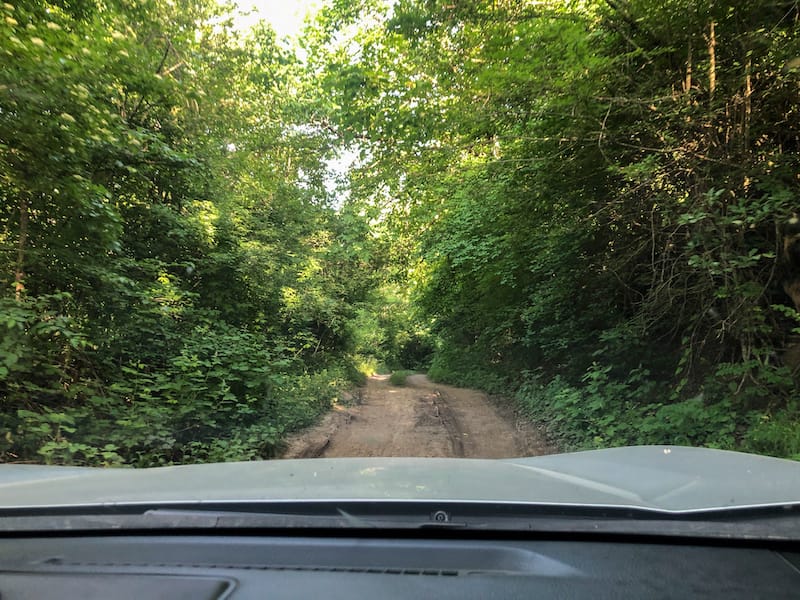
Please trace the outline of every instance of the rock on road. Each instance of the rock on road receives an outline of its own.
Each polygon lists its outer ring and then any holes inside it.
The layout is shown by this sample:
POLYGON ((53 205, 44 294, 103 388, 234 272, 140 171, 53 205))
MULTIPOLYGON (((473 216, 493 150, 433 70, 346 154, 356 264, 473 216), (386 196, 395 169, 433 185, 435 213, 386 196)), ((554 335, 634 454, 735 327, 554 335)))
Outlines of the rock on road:
POLYGON ((361 402, 349 407, 338 407, 323 418, 319 424, 290 437, 283 458, 334 457, 438 457, 503 458, 547 454, 555 451, 532 425, 519 424, 509 410, 495 406, 483 392, 431 383, 424 374, 408 376, 405 387, 389 385, 388 376, 377 375, 370 378, 361 395, 361 402))

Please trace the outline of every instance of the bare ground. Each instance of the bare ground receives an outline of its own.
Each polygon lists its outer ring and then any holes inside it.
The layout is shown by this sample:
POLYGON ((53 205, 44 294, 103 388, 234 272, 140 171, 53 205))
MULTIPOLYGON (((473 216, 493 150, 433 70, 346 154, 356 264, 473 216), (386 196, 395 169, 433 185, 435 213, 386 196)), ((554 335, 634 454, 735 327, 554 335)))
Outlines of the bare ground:
POLYGON ((483 392, 431 383, 424 374, 407 377, 406 386, 400 387, 389 385, 388 376, 375 375, 354 399, 353 406, 338 405, 316 425, 290 437, 283 458, 338 457, 438 457, 503 458, 547 454, 557 451, 534 426, 516 418, 509 405, 492 402, 483 392))

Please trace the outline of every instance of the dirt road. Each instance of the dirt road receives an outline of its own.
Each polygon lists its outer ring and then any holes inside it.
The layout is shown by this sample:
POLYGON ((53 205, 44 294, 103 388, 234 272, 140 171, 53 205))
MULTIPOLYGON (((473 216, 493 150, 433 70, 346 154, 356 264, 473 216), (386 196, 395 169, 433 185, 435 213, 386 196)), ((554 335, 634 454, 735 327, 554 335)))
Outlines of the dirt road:
POLYGON ((332 457, 444 457, 499 458, 545 454, 555 451, 534 427, 517 421, 510 409, 493 404, 482 392, 432 383, 423 375, 411 375, 403 387, 389 385, 388 376, 372 376, 352 406, 340 406, 324 417, 321 423, 289 438, 284 458, 332 457))

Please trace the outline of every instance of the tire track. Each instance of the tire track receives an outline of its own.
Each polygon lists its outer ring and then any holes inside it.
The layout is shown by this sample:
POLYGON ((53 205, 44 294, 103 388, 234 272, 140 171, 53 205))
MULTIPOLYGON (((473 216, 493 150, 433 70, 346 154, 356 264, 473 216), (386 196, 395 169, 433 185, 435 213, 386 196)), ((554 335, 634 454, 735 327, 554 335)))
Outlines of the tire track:
POLYGON ((519 427, 513 413, 502 410, 479 391, 431 383, 424 374, 407 377, 407 386, 400 387, 389 385, 387 376, 372 376, 362 391, 360 404, 345 407, 338 406, 324 417, 319 424, 290 437, 283 458, 343 457, 441 457, 500 458, 550 453, 554 451, 534 428, 519 427))

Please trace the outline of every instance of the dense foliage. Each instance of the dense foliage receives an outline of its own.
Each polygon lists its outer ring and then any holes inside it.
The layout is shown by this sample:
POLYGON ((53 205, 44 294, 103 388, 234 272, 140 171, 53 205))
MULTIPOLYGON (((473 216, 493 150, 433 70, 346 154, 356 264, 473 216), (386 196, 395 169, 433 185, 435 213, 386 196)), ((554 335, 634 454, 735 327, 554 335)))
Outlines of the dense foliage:
POLYGON ((550 427, 568 447, 670 442, 744 449, 800 457, 797 395, 798 345, 797 224, 800 62, 799 9, 794 1, 673 0, 657 3, 635 0, 521 2, 514 0, 399 0, 390 12, 380 4, 363 2, 358 16, 332 7, 327 15, 339 26, 338 46, 320 63, 343 137, 361 147, 365 159, 352 175, 353 196, 366 207, 383 206, 382 219, 401 254, 412 257, 407 274, 415 305, 438 339, 431 375, 495 390, 514 390, 524 409, 550 427))
POLYGON ((305 127, 308 108, 299 62, 264 25, 238 40, 217 4, 203 0, 121 0, 103 3, 20 1, 2 6, 0 92, 0 376, 0 459, 88 464, 151 464, 272 457, 283 432, 308 422, 331 404, 352 374, 350 321, 372 287, 366 224, 332 208, 325 182, 325 159, 334 154, 329 141, 320 131, 305 127))
POLYGON ((0 332, 0 460, 142 465, 274 456, 283 433, 315 419, 361 367, 428 368, 435 378, 515 395, 523 411, 546 425, 566 448, 643 443, 675 443, 734 448, 800 458, 800 408, 796 394, 800 364, 800 159, 800 9, 794 0, 535 0, 330 0, 309 24, 296 55, 263 24, 244 37, 232 29, 226 10, 211 0, 20 0, 0 7, 0 332), (358 155, 343 188, 336 189, 325 164, 341 153, 358 155))

